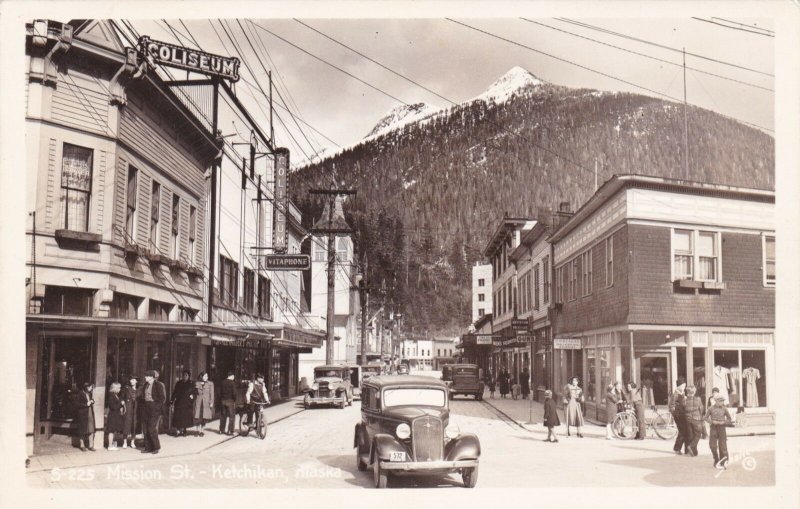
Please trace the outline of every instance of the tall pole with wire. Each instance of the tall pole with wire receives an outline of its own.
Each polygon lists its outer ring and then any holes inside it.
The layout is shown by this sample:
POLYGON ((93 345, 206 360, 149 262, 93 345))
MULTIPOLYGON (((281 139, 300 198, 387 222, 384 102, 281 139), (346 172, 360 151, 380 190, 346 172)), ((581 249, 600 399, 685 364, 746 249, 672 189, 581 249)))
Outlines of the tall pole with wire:
POLYGON ((686 76, 686 55, 685 48, 683 48, 683 80, 684 102, 684 171, 686 180, 690 180, 689 169, 688 140, 688 112, 687 99, 686 76))

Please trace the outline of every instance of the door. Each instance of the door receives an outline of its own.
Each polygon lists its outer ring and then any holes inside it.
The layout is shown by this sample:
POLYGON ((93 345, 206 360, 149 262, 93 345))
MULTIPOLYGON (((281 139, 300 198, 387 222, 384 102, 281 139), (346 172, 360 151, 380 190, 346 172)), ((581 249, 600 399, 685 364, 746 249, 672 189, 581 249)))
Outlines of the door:
POLYGON ((74 413, 73 398, 77 392, 81 390, 84 383, 94 383, 92 338, 56 337, 43 339, 44 345, 40 368, 43 379, 39 396, 40 414, 40 421, 50 421, 46 427, 45 435, 48 439, 51 433, 70 434, 71 424, 75 417, 74 413))
POLYGON ((638 376, 644 386, 652 383, 653 394, 654 400, 656 405, 667 405, 672 385, 669 367, 669 354, 665 353, 654 353, 643 355, 636 360, 638 376))

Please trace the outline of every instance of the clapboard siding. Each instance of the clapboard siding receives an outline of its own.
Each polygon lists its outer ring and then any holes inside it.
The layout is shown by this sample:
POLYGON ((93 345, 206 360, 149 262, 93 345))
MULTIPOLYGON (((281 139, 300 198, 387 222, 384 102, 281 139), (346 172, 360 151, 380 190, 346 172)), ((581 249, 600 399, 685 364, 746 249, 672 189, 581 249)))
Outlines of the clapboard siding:
POLYGON ((196 228, 195 249, 193 265, 197 267, 203 268, 205 264, 204 239, 205 231, 205 212, 206 202, 203 198, 200 202, 196 212, 196 228))
POLYGON ((96 199, 96 210, 95 233, 103 235, 104 218, 105 198, 106 192, 105 188, 106 174, 106 151, 99 150, 96 167, 97 171, 96 177, 93 186, 92 199, 96 199))
POLYGON ((204 168, 200 163, 189 158, 179 149, 174 146, 174 140, 167 139, 161 129, 154 125, 149 117, 140 112, 134 111, 135 107, 126 107, 121 110, 120 130, 119 139, 128 144, 141 154, 149 159, 174 181, 186 186, 189 191, 196 197, 200 196, 204 189, 204 168))
POLYGON ((54 120, 82 129, 103 134, 109 134, 108 121, 108 113, 109 97, 107 91, 102 88, 101 83, 95 80, 85 78, 79 72, 70 72, 69 74, 59 73, 59 79, 58 84, 52 96, 51 113, 54 120))
POLYGON ((172 201, 173 191, 162 185, 161 192, 161 207, 159 213, 159 219, 160 227, 159 231, 158 248, 159 252, 172 258, 172 254, 169 249, 169 240, 171 235, 172 223, 171 217, 172 201))
POLYGON ((128 160, 122 155, 118 155, 117 162, 117 167, 115 184, 114 217, 114 232, 113 237, 118 244, 122 244, 125 240, 124 236, 126 212, 127 203, 126 202, 127 197, 126 192, 128 173, 128 160))
POLYGON ((56 162, 57 140, 54 138, 50 138, 48 148, 47 184, 46 191, 47 195, 46 200, 46 216, 45 227, 47 231, 52 231, 56 229, 55 222, 56 186, 56 162))
POLYGON ((179 240, 180 244, 179 248, 180 254, 180 259, 187 261, 189 260, 188 251, 188 240, 189 218, 189 203, 185 200, 181 200, 179 212, 179 221, 180 225, 179 230, 179 240))

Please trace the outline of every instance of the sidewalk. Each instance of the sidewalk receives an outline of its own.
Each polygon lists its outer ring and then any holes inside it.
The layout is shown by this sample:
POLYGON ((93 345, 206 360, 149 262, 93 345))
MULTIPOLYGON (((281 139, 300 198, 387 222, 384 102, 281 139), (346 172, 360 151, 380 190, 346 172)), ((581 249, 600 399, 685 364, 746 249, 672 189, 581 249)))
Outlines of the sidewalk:
MULTIPOLYGON (((543 404, 535 401, 520 399, 514 400, 509 397, 504 399, 497 397, 493 399, 485 396, 483 400, 510 419, 529 431, 539 431, 545 433, 546 429, 543 425, 543 404)), ((775 426, 750 426, 748 427, 739 427, 727 428, 727 437, 767 435, 775 435, 775 426)), ((586 426, 582 428, 582 433, 587 436, 605 438, 605 424, 586 418, 586 426)), ((563 410, 558 409, 559 418, 562 424, 561 429, 565 431, 564 425, 566 421, 563 410)))
MULTIPOLYGON (((236 422, 236 433, 232 436, 219 434, 219 419, 208 422, 205 428, 205 433, 203 437, 191 435, 187 437, 177 437, 167 434, 159 434, 161 449, 159 455, 143 454, 139 444, 139 449, 121 449, 117 451, 109 451, 103 447, 103 433, 97 432, 95 439, 96 452, 83 452, 74 447, 62 448, 57 453, 31 456, 27 473, 60 468, 70 468, 130 462, 147 459, 183 456, 196 454, 227 441, 238 438, 238 418, 236 422)), ((303 411, 302 395, 282 401, 274 406, 269 406, 263 411, 268 423, 273 424, 303 411)), ((137 443, 142 444, 141 438, 137 443)), ((250 437, 255 436, 251 432, 250 437)))

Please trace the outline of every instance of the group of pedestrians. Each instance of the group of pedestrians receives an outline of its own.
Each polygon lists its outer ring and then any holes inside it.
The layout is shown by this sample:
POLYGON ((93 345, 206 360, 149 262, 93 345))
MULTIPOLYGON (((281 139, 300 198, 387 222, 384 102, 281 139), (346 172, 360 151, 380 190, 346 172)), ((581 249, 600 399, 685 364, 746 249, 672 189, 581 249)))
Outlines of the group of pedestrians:
POLYGON ((204 436, 205 425, 214 417, 214 383, 208 380, 208 372, 201 372, 196 381, 191 381, 191 371, 185 370, 182 375, 182 379, 175 383, 170 403, 173 411, 173 426, 177 431, 176 437, 188 437, 188 428, 195 426, 195 436, 204 436))
POLYGON ((606 407, 606 438, 609 440, 613 439, 613 424, 616 416, 623 408, 626 403, 632 405, 636 419, 639 424, 636 439, 641 440, 645 439, 645 431, 646 433, 644 406, 643 399, 639 388, 635 382, 629 382, 624 390, 621 382, 616 382, 607 386, 607 390, 605 395, 606 407))
POLYGON ((494 399, 495 391, 499 389, 500 396, 503 400, 509 395, 514 399, 527 399, 530 395, 530 373, 527 367, 520 372, 518 377, 514 377, 509 373, 508 369, 503 369, 495 377, 489 369, 485 378, 485 382, 488 387, 490 394, 490 398, 494 399))
POLYGON ((678 433, 673 448, 674 454, 692 457, 698 456, 698 445, 700 440, 708 438, 715 468, 724 469, 728 466, 727 433, 726 428, 734 423, 725 405, 725 398, 721 396, 718 388, 714 388, 704 411, 704 405, 702 399, 696 395, 696 387, 688 385, 684 379, 678 379, 676 388, 669 397, 669 408, 678 429, 678 433), (710 425, 710 432, 706 432, 705 423, 710 425))

